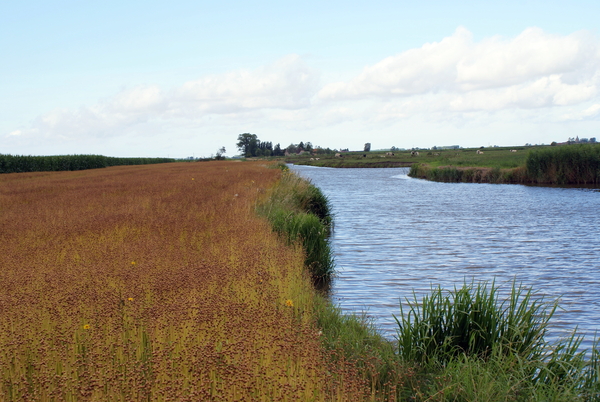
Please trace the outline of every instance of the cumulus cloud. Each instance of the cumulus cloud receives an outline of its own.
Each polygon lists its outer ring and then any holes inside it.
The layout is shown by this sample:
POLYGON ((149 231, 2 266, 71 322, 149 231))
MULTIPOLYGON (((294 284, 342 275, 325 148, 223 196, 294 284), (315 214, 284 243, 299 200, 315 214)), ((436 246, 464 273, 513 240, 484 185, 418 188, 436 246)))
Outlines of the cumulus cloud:
POLYGON ((389 57, 374 65, 366 67, 362 73, 348 82, 338 82, 325 85, 318 94, 320 99, 332 101, 373 99, 390 100, 434 94, 438 95, 433 105, 451 111, 498 110, 509 108, 530 108, 571 105, 587 101, 597 96, 600 83, 600 44, 596 38, 586 32, 579 32, 566 36, 551 35, 538 28, 529 28, 516 37, 509 39, 498 36, 475 42, 471 33, 461 26, 453 35, 438 42, 425 44, 421 48, 409 50, 393 57, 389 57))
POLYGON ((205 76, 168 89, 152 85, 128 88, 94 105, 73 109, 55 109, 36 118, 28 128, 22 127, 4 135, 13 142, 24 142, 28 139, 75 140, 79 137, 91 137, 102 140, 127 135, 150 135, 163 132, 196 133, 199 126, 219 127, 226 132, 238 127, 268 127, 272 131, 325 129, 347 123, 369 130, 375 127, 384 127, 412 119, 461 126, 477 118, 485 126, 487 116, 513 117, 519 124, 525 119, 551 118, 559 121, 600 119, 600 40, 588 32, 577 32, 570 35, 552 35, 538 28, 530 28, 513 38, 496 36, 476 41, 467 29, 459 27, 452 35, 384 59, 366 68, 353 79, 321 85, 320 73, 309 67, 299 55, 290 55, 267 65, 251 70, 246 69, 205 76))
MULTIPOLYGON (((114 96, 95 105, 72 109, 56 109, 40 116, 33 121, 31 128, 13 131, 8 136, 18 136, 22 134, 65 139, 81 136, 92 136, 97 137, 118 136, 135 130, 135 127, 152 123, 155 130, 166 121, 173 119, 181 121, 197 121, 209 115, 226 115, 230 117, 235 114, 260 116, 265 109, 296 111, 307 107, 318 90, 319 76, 317 72, 307 67, 298 55, 289 55, 273 63, 254 70, 243 70, 208 76, 182 84, 183 85, 165 92, 156 86, 140 86, 124 90, 114 96)), ((285 118, 289 119, 295 113, 288 113, 285 118)))
POLYGON ((244 70, 205 77, 195 81, 187 82, 175 91, 174 100, 184 110, 191 110, 203 113, 215 113, 219 114, 262 109, 297 109, 307 107, 318 88, 318 74, 306 66, 297 55, 290 55, 272 64, 253 71, 244 70))

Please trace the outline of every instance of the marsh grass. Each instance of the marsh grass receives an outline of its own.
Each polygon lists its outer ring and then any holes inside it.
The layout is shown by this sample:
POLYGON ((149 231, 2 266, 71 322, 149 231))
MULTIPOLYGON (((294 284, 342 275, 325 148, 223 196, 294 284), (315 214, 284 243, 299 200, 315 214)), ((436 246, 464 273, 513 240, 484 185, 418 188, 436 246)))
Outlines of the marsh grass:
POLYGON ((327 278, 333 273, 334 262, 328 238, 332 222, 332 216, 328 199, 315 185, 284 168, 279 182, 270 190, 265 198, 257 206, 258 213, 268 219, 274 230, 286 239, 287 244, 300 243, 305 253, 305 264, 314 278, 327 278))
POLYGON ((526 162, 527 174, 537 183, 570 184, 585 184, 600 185, 600 145, 584 144, 579 145, 570 145, 532 150, 529 155, 526 162))
POLYGON ((403 361, 416 363, 420 369, 422 382, 418 392, 434 400, 479 400, 484 397, 488 400, 595 400, 598 396, 598 347, 597 339, 591 351, 580 350, 582 337, 574 333, 554 343, 546 341, 545 336, 552 317, 558 305, 556 301, 546 301, 532 292, 514 284, 508 297, 501 300, 496 284, 479 283, 464 285, 449 292, 436 288, 420 300, 407 300, 408 311, 401 310, 401 318, 397 317, 398 357, 403 361))

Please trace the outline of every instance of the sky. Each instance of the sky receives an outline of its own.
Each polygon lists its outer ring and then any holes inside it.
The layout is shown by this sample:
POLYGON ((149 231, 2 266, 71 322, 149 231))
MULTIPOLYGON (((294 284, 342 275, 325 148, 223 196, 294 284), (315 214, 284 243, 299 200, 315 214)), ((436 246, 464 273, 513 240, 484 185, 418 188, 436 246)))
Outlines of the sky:
POLYGON ((95 154, 110 156, 153 157, 209 157, 225 146, 227 156, 237 155, 236 139, 240 133, 255 133, 260 140, 287 145, 301 141, 328 148, 361 150, 368 141, 374 149, 459 145, 465 147, 541 144, 566 141, 569 137, 600 138, 600 1, 590 1, 398 1, 175 1, 41 1, 19 0, 0 3, 0 154, 27 155, 95 154))

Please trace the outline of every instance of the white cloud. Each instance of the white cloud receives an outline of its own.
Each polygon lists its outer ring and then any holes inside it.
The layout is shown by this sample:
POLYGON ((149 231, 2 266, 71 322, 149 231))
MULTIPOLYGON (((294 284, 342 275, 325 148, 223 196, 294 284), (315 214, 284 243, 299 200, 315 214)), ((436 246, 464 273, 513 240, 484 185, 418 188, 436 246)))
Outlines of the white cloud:
POLYGON ((573 112, 563 114, 562 119, 563 121, 592 120, 600 118, 600 104, 594 104, 583 110, 571 111, 573 112))
POLYGON ((497 36, 474 43, 471 33, 464 28, 458 28, 453 35, 438 42, 425 44, 421 48, 408 50, 396 56, 389 57, 372 66, 366 67, 362 73, 350 81, 332 83, 323 87, 319 93, 319 98, 330 101, 372 99, 391 100, 402 98, 416 98, 429 94, 437 95, 433 105, 429 102, 422 111, 431 111, 432 107, 454 112, 479 110, 486 111, 510 108, 532 108, 571 105, 587 101, 597 96, 600 83, 600 42, 588 33, 580 32, 565 36, 551 35, 537 28, 529 28, 515 38, 508 39, 497 36))
POLYGON ((246 70, 236 71, 204 77, 198 80, 188 82, 165 93, 158 86, 140 86, 125 90, 98 104, 77 109, 56 109, 40 116, 34 120, 30 129, 16 130, 8 135, 15 136, 25 133, 30 135, 39 134, 47 138, 73 139, 80 136, 103 137, 112 137, 139 131, 136 126, 152 124, 153 128, 144 127, 146 135, 152 130, 161 131, 160 126, 166 122, 186 126, 190 121, 198 122, 210 115, 225 115, 234 120, 236 115, 245 119, 262 117, 265 110, 270 109, 275 111, 275 119, 284 121, 292 119, 299 114, 293 112, 307 108, 318 89, 319 75, 306 66, 298 55, 290 55, 271 64, 252 71, 246 70), (290 111, 284 116, 281 111, 290 111))
POLYGON ((221 114, 262 109, 297 109, 307 107, 318 88, 318 74, 307 67, 296 54, 285 57, 273 64, 251 71, 245 70, 210 76, 186 83, 175 91, 174 100, 185 110, 192 110, 196 112, 221 114))
MULTIPOLYGON (((314 143, 338 130, 340 139, 347 138, 350 131, 360 135, 372 131, 406 132, 402 125, 417 127, 417 123, 442 132, 448 127, 462 128, 475 122, 480 129, 503 119, 521 127, 526 123, 584 120, 598 119, 600 115, 600 40, 589 33, 579 32, 565 36, 553 35, 532 27, 513 38, 496 36, 476 41, 467 29, 460 27, 450 36, 381 60, 350 80, 321 84, 320 72, 311 69, 299 55, 290 55, 254 70, 239 70, 201 77, 169 89, 148 85, 126 89, 96 104, 74 109, 55 109, 36 118, 28 128, 19 128, 4 136, 13 143, 26 144, 45 139, 49 142, 59 139, 72 143, 88 139, 96 144, 136 136, 146 144, 149 137, 168 133, 169 146, 174 143, 173 138, 189 139, 201 134, 211 138, 220 133, 255 131, 268 132, 283 136, 285 132, 315 132, 314 143)), ((413 132, 426 132, 415 128, 413 132)))

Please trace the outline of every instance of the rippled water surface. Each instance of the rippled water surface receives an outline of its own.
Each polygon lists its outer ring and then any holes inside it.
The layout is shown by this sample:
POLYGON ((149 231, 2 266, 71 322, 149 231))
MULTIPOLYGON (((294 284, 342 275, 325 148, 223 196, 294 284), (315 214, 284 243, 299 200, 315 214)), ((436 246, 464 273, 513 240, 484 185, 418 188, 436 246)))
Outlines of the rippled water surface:
POLYGON ((436 183, 407 177, 407 169, 340 169, 292 166, 293 170, 312 181, 330 198, 335 216, 335 227, 332 237, 338 275, 333 283, 332 298, 347 312, 367 312, 385 335, 391 338, 395 335, 395 323, 392 314, 399 315, 399 302, 407 297, 412 298, 413 289, 419 297, 430 290, 432 285, 450 289, 472 280, 494 280, 507 291, 514 279, 552 299, 560 297, 563 310, 554 317, 553 326, 555 335, 577 326, 591 337, 596 329, 600 329, 600 191, 590 189, 533 187, 514 185, 436 183))

